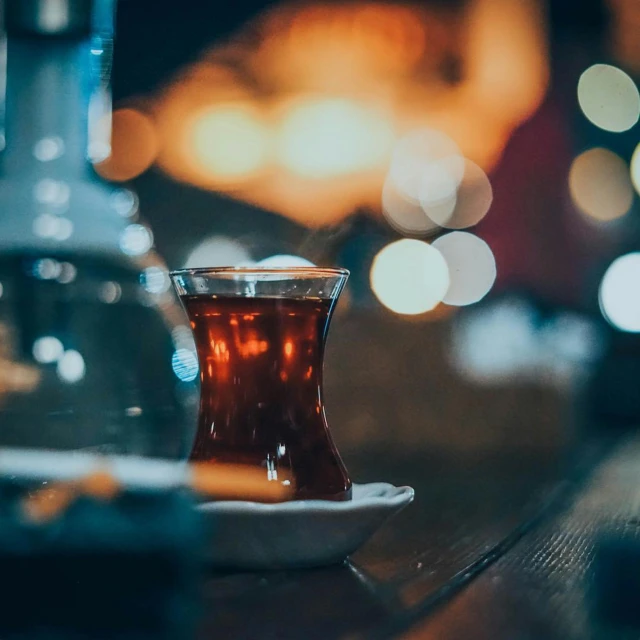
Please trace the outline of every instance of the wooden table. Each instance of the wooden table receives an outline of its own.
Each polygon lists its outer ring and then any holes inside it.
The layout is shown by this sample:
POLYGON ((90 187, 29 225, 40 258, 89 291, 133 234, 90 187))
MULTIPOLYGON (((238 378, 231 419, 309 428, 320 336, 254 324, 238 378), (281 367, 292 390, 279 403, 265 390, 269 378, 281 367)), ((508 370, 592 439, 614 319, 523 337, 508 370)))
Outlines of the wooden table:
POLYGON ((580 603, 583 587, 580 582, 586 571, 596 522, 619 512, 629 499, 629 489, 614 480, 619 467, 630 468, 637 462, 638 489, 640 485, 640 442, 624 440, 617 444, 598 436, 585 441, 568 456, 517 455, 482 457, 389 455, 382 451, 363 452, 347 460, 353 476, 361 481, 384 479, 397 484, 410 484, 416 488, 416 502, 388 524, 345 566, 308 571, 216 574, 210 577, 205 587, 206 613, 198 638, 338 640, 399 637, 416 638, 506 638, 588 638, 591 630, 580 603))
POLYGON ((436 638, 443 640, 462 638, 470 640, 489 638, 564 640, 634 640, 640 637, 640 439, 634 434, 615 444, 608 455, 583 476, 569 483, 536 525, 463 590, 404 636, 405 640, 436 638))

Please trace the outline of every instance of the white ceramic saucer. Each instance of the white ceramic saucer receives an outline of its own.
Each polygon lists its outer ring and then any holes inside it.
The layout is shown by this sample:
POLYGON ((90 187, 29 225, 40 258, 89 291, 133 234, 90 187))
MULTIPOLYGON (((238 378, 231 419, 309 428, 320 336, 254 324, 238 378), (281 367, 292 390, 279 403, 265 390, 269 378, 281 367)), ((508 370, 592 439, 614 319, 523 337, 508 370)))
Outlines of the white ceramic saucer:
POLYGON ((267 504, 238 501, 201 503, 198 508, 210 526, 208 557, 214 567, 249 569, 253 570, 314 567, 342 562, 366 542, 386 520, 412 502, 415 491, 410 487, 398 487, 385 483, 353 484, 352 500, 343 502, 312 500, 267 504))

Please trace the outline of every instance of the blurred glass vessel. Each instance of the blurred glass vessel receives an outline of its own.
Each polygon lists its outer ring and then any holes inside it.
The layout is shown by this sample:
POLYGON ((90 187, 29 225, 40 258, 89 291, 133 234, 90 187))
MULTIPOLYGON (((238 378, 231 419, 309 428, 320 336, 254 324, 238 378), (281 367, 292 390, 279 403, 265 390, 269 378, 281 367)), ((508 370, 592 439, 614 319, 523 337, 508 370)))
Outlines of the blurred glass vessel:
POLYGON ((322 376, 325 342, 333 309, 349 274, 344 269, 302 268, 237 268, 188 269, 172 273, 172 278, 190 319, 200 364, 201 395, 198 428, 191 460, 250 465, 263 468, 265 482, 275 481, 294 484, 296 499, 348 500, 351 496, 351 482, 329 433, 323 403, 322 376))
POLYGON ((137 200, 131 192, 108 185, 96 176, 91 163, 108 157, 111 106, 109 89, 114 11, 113 0, 7 0, 3 3, 5 35, 0 57, 2 80, 6 80, 0 165, 0 433, 0 445, 98 449, 175 457, 187 454, 191 442, 189 401, 198 391, 178 379, 170 364, 175 348, 170 332, 184 325, 184 315, 170 289, 170 282, 162 261, 152 252, 152 232, 137 220, 137 200))

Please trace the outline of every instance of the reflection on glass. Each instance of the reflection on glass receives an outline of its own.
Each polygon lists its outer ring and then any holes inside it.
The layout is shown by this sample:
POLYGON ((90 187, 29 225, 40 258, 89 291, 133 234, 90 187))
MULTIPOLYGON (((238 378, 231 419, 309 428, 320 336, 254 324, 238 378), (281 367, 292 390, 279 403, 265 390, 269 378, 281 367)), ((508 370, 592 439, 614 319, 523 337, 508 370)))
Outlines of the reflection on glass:
MULTIPOLYGON (((351 483, 330 436, 325 418, 322 391, 322 369, 325 341, 333 309, 348 274, 342 269, 296 268, 183 270, 172 275, 191 322, 200 367, 201 393, 199 425, 191 459, 224 463, 245 464, 265 469, 265 481, 294 482, 297 498, 350 499, 351 483)), ((185 380, 192 374, 194 362, 178 351, 176 355, 176 372, 185 380)))

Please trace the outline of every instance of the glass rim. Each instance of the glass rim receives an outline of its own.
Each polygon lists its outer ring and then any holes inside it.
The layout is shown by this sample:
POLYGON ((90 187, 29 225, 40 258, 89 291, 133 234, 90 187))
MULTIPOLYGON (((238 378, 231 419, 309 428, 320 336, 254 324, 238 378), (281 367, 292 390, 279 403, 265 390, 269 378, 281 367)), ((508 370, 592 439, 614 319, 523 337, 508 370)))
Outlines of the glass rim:
POLYGON ((267 275, 290 275, 293 277, 346 277, 350 275, 350 271, 344 268, 338 267, 317 267, 313 266, 283 267, 243 267, 224 266, 220 267, 208 267, 179 269, 170 271, 169 274, 172 278, 178 276, 202 276, 231 275, 235 274, 240 275, 254 276, 267 275))

